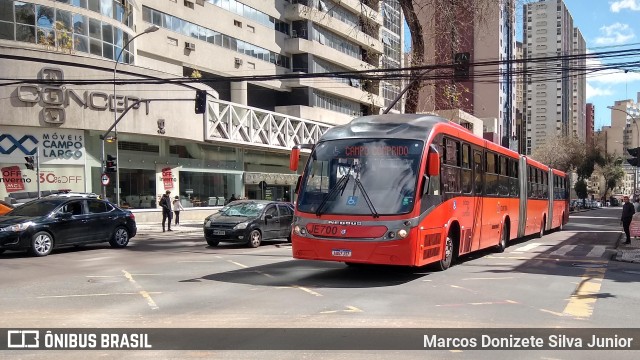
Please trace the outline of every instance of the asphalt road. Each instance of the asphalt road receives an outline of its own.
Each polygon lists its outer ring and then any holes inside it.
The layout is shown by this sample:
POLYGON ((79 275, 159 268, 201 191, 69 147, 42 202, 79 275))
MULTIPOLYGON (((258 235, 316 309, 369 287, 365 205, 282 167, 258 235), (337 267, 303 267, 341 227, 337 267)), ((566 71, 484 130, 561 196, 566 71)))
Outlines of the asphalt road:
MULTIPOLYGON (((39 258, 8 252, 0 256, 0 317, 3 328, 266 328, 376 328, 591 328, 638 327, 640 320, 639 265, 609 261, 620 232, 618 219, 620 208, 609 208, 574 214, 564 231, 547 234, 542 239, 530 238, 511 243, 504 253, 482 252, 463 258, 460 263, 446 271, 384 267, 351 268, 339 263, 302 261, 291 259, 291 247, 285 242, 272 242, 253 250, 237 245, 207 246, 200 232, 140 233, 126 249, 113 249, 103 244, 54 251, 50 256, 39 258)), ((257 352, 253 351, 160 351, 65 352, 0 352, 0 357, 25 358, 83 358, 90 357, 123 358, 339 358, 506 358, 559 359, 616 357, 631 358, 633 352, 517 351, 403 351, 399 352, 361 351, 352 352, 322 351, 257 352)))

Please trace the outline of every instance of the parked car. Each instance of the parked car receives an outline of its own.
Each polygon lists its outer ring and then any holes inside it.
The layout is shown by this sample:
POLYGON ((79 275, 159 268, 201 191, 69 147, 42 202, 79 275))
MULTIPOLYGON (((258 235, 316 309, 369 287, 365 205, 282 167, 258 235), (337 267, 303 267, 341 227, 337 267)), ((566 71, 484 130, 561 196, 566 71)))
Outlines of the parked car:
POLYGON ((134 215, 129 211, 121 209, 107 201, 90 196, 79 196, 51 196, 31 201, 16 208, 4 216, 0 217, 0 254, 6 250, 28 250, 33 256, 46 256, 55 248, 64 246, 103 242, 109 242, 112 247, 122 248, 128 245, 130 239, 136 235, 137 229, 134 215))
POLYGON ((14 209, 14 207, 13 205, 2 200, 0 200, 0 215, 4 215, 14 209))
POLYGON ((263 240, 274 239, 286 239, 291 242, 291 226, 293 218, 293 207, 291 203, 265 200, 238 200, 226 205, 218 212, 207 217, 204 223, 204 235, 207 242, 210 246, 216 246, 221 242, 244 243, 253 248, 259 247, 263 240))

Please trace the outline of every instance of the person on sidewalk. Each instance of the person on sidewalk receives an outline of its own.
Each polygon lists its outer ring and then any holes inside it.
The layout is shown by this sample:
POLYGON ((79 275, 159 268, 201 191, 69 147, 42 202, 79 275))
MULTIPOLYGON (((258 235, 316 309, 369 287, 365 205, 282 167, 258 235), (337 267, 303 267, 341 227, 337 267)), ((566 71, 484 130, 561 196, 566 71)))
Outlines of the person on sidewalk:
POLYGON ((164 233, 165 231, 165 222, 168 218, 168 231, 172 231, 171 227, 172 217, 173 216, 172 212, 170 194, 171 193, 168 189, 165 194, 162 197, 160 201, 160 205, 162 208, 163 217, 162 220, 162 227, 164 233))
POLYGON ((635 210, 633 204, 629 200, 629 196, 624 196, 623 199, 624 202, 622 210, 621 221, 626 236, 626 240, 625 244, 631 244, 630 237, 630 226, 634 213, 635 215, 635 210))
POLYGON ((180 221, 180 212, 185 209, 184 208, 181 203, 179 199, 179 196, 175 196, 175 198, 173 202, 173 206, 175 217, 175 225, 178 226, 180 221))

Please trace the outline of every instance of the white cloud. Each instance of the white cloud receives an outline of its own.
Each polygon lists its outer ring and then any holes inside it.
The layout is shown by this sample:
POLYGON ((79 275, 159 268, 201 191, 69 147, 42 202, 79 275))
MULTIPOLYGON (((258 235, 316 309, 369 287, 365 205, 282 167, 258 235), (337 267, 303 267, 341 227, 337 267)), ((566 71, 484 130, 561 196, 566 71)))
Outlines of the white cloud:
MULTIPOLYGON (((640 81, 640 73, 630 71, 625 73, 625 69, 609 69, 587 74, 587 80, 589 84, 590 82, 595 89, 595 83, 612 85, 615 84, 622 84, 640 81)), ((604 65, 600 59, 592 58, 587 58, 586 63, 587 69, 595 69, 602 68, 604 65)))
POLYGON ((635 37, 635 35, 633 31, 628 24, 622 24, 617 22, 609 26, 604 26, 599 29, 603 35, 595 39, 595 43, 599 45, 614 45, 623 44, 629 41, 635 37))
POLYGON ((592 86, 589 82, 587 82, 586 87, 586 99, 588 100, 594 97, 603 96, 608 96, 613 95, 613 91, 607 88, 600 88, 592 86))
POLYGON ((610 3, 610 10, 615 13, 619 12, 623 9, 629 9, 635 11, 639 11, 640 9, 640 3, 637 2, 637 0, 618 0, 620 1, 615 1, 610 3))

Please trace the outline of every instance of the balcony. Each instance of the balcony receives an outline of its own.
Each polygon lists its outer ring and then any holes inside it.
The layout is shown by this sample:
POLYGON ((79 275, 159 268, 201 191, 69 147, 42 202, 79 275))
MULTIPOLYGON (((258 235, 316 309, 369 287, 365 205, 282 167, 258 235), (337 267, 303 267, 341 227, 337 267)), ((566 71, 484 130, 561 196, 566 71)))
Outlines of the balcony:
POLYGON ((345 38, 359 45, 368 51, 382 54, 384 51, 382 41, 365 33, 359 28, 354 28, 354 26, 343 22, 324 13, 317 10, 298 3, 299 4, 288 4, 285 10, 285 17, 287 20, 296 21, 306 20, 320 25, 345 38))

